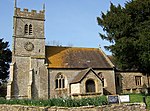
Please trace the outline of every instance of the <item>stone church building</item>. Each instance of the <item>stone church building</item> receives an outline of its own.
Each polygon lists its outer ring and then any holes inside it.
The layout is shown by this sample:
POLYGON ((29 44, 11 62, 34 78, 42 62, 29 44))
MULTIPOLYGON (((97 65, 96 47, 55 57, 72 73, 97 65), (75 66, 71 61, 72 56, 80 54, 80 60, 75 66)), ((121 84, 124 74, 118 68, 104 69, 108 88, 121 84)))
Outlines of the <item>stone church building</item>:
POLYGON ((111 61, 111 59, 99 48, 88 48, 74 47, 52 46, 45 46, 45 33, 44 29, 45 13, 45 9, 38 12, 36 10, 28 11, 28 9, 20 9, 15 6, 14 10, 13 25, 13 41, 12 58, 12 62, 10 65, 10 78, 7 85, 7 99, 15 98, 20 99, 22 98, 27 99, 45 99, 57 97, 67 97, 78 98, 95 96, 99 96, 105 94, 112 94, 127 93, 140 92, 143 88, 144 85, 147 86, 148 80, 146 76, 139 72, 135 71, 130 71, 126 72, 117 70, 111 61))

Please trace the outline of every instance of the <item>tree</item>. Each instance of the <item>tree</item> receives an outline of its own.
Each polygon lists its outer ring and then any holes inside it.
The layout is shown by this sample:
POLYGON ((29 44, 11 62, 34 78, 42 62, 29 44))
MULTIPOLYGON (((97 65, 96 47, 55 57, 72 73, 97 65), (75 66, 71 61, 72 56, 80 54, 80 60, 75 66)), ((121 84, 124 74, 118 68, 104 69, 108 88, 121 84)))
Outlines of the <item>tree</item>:
POLYGON ((101 33, 100 34, 101 38, 108 41, 114 44, 104 47, 113 53, 111 54, 114 56, 115 62, 120 69, 129 70, 134 69, 145 72, 150 74, 150 0, 132 0, 127 2, 126 2, 124 8, 120 5, 116 6, 112 3, 110 5, 110 10, 109 10, 105 13, 101 12, 101 17, 97 17, 98 24, 102 27, 104 32, 106 32, 105 34, 101 33))
POLYGON ((9 47, 8 42, 4 42, 3 39, 0 39, 0 80, 3 81, 7 79, 9 74, 9 67, 11 60, 11 56, 12 54, 9 48, 7 47, 9 47))

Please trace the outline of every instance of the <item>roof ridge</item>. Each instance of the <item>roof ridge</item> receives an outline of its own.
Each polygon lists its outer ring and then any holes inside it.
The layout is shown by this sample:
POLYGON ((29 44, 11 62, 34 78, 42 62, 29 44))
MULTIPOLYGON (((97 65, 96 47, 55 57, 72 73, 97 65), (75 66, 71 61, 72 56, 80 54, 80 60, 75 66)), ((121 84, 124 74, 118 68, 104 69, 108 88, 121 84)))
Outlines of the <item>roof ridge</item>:
POLYGON ((76 47, 64 46, 52 46, 44 45, 47 47, 51 47, 64 48, 77 48, 81 49, 79 48, 83 49, 81 48, 88 49, 98 49, 100 48, 90 47, 76 47))

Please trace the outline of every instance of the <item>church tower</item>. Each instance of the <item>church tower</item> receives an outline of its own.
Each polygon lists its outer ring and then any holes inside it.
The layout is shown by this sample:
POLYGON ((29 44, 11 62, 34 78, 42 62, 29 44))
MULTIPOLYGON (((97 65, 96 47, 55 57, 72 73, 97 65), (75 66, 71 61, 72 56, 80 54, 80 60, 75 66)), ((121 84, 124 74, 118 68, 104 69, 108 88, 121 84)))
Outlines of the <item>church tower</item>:
MULTIPOLYGON (((16 7, 16 0, 15 1, 14 13, 13 20, 13 37, 12 62, 10 68, 10 78, 7 87, 7 99, 16 98, 26 98, 31 99, 38 98, 42 98, 42 92, 48 91, 47 90, 47 83, 45 83, 45 87, 44 87, 40 84, 42 80, 46 81, 41 77, 43 76, 47 76, 47 73, 45 63, 45 42, 44 29, 45 13, 45 9, 44 5, 42 10, 38 12, 35 10, 28 11, 30 10, 26 9, 21 10, 21 9, 16 7)), ((43 97, 47 97, 47 95, 43 95, 43 97)))

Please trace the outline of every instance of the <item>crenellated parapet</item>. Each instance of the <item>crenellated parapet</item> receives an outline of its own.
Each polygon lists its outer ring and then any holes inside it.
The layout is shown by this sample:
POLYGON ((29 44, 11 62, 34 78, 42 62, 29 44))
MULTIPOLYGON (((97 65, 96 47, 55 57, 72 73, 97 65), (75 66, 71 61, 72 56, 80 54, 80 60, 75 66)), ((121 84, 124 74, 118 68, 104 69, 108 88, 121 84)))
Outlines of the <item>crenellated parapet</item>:
POLYGON ((28 9, 24 8, 23 11, 19 8, 16 8, 14 16, 17 17, 25 18, 34 19, 45 20, 45 10, 41 10, 38 12, 35 10, 33 10, 29 11, 28 9))

